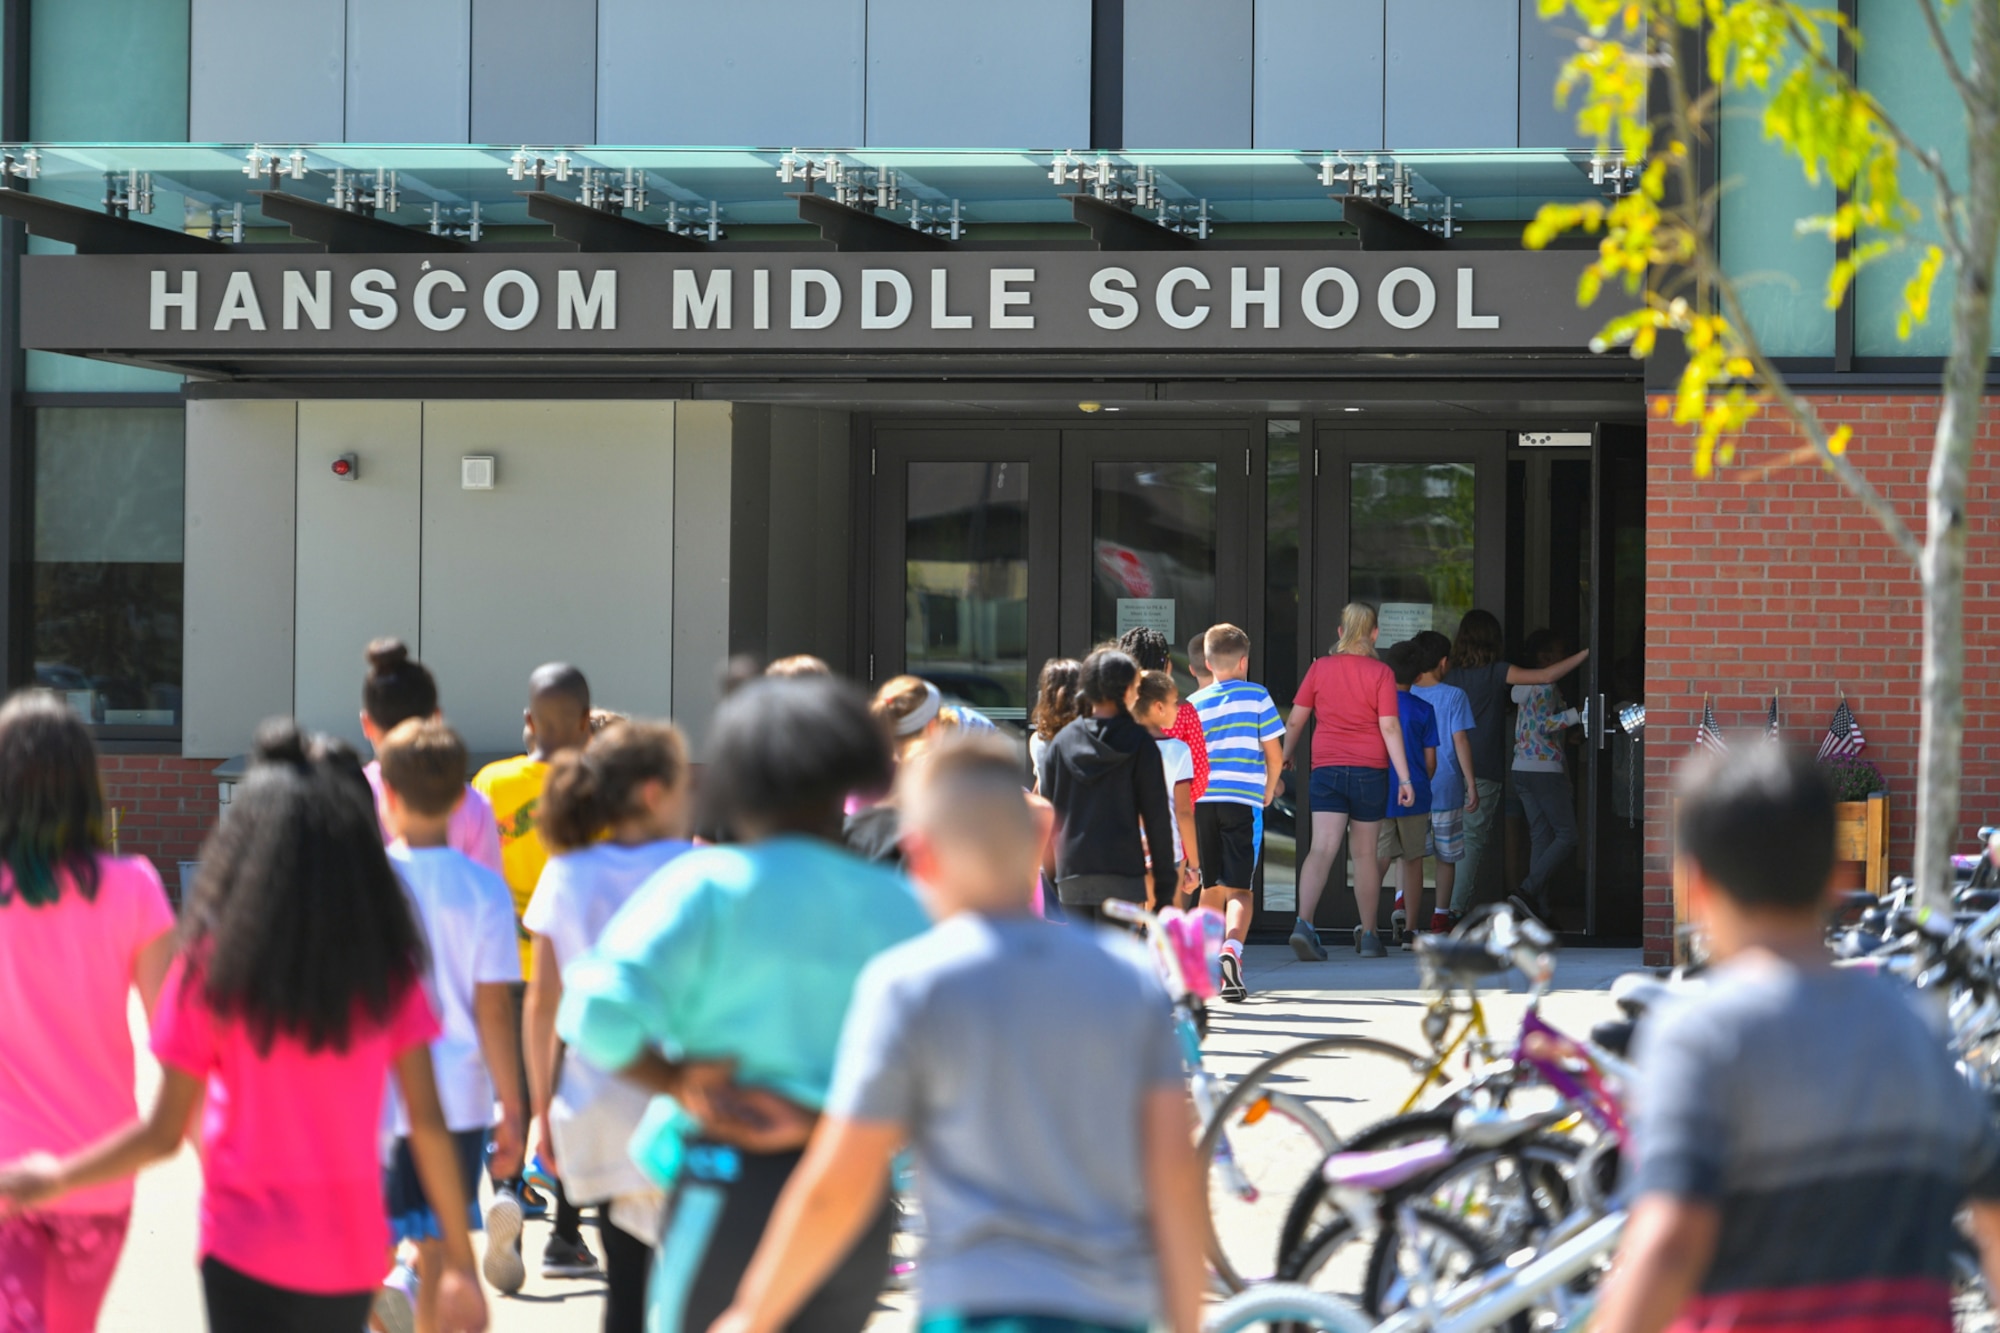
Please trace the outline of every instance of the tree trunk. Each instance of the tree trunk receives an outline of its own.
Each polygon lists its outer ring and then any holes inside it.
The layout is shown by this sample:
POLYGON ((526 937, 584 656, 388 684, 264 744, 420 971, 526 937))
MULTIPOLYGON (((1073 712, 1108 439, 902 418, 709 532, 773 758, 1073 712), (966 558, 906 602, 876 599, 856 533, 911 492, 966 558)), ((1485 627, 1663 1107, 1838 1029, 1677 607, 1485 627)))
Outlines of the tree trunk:
POLYGON ((2000 7, 1971 5, 1973 41, 1971 76, 1980 104, 1968 106, 1967 182, 1961 223, 1964 254, 1957 256, 1943 399, 1928 482, 1928 523, 1921 571, 1924 597, 1924 643, 1915 878, 1920 904, 1949 912, 1953 881, 1950 858, 1959 832, 1963 740, 1965 509, 1969 465, 1982 412, 1991 337, 1992 285, 1996 245, 2000 245, 2000 112, 1996 112, 1994 90, 2000 75, 2000 7))

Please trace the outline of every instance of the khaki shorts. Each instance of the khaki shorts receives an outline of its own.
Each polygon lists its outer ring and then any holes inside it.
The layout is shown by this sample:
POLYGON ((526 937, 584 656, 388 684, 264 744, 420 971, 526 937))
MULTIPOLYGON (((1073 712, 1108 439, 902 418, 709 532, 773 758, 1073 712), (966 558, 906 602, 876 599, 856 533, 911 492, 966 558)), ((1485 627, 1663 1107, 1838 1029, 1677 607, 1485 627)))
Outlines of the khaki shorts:
POLYGON ((1396 860, 1418 859, 1430 853, 1430 814, 1396 816, 1384 819, 1377 828, 1377 860, 1384 863, 1396 860))

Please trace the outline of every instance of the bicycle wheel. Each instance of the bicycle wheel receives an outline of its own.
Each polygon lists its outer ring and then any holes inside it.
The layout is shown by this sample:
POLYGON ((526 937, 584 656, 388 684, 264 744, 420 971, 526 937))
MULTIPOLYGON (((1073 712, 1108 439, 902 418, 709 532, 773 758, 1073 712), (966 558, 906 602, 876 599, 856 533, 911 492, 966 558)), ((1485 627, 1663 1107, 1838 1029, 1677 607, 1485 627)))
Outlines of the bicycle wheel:
MULTIPOLYGON (((1455 1218, 1420 1203, 1405 1217, 1387 1216, 1369 1256, 1364 1303, 1367 1312, 1379 1320, 1407 1309, 1431 1307, 1456 1287, 1498 1262, 1501 1256, 1487 1246, 1479 1235, 1455 1218)), ((1515 1316, 1499 1327, 1511 1333, 1526 1333, 1529 1324, 1525 1316, 1515 1316)))
POLYGON ((1349 1303, 1297 1286, 1280 1283, 1259 1285, 1225 1300, 1210 1310, 1203 1324, 1203 1333, 1239 1333, 1260 1325, 1287 1325, 1297 1328, 1322 1330, 1326 1333, 1370 1333, 1376 1323, 1349 1303))
POLYGON ((1292 1196, 1314 1174, 1321 1161, 1342 1142, 1338 1122, 1329 1117, 1387 1096, 1406 1097, 1418 1056, 1402 1047, 1368 1038, 1333 1037, 1307 1042, 1267 1059, 1234 1084, 1203 1129, 1198 1153, 1208 1182, 1208 1256, 1218 1278, 1232 1293, 1275 1272, 1280 1231, 1292 1196))
MULTIPOLYGON (((1341 1219, 1329 1199, 1327 1182, 1318 1170, 1314 1170, 1293 1196, 1280 1231, 1277 1254, 1278 1262, 1277 1278, 1282 1281, 1297 1280, 1306 1260, 1299 1252, 1304 1243, 1341 1219)), ((1357 1133, 1338 1148, 1343 1152, 1375 1152, 1438 1138, 1450 1138, 1455 1114, 1450 1108, 1414 1112, 1384 1120, 1357 1133)))

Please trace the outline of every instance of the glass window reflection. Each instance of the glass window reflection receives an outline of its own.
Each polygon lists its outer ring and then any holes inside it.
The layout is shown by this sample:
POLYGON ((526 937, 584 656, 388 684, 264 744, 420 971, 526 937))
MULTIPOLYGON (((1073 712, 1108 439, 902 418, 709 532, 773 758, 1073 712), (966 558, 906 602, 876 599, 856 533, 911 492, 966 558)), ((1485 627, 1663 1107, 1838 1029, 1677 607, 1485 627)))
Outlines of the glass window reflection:
POLYGON ((1134 624, 1157 626, 1170 642, 1176 679, 1184 695, 1195 687, 1185 665, 1185 645, 1190 636, 1216 620, 1217 464, 1211 459, 1164 462, 1098 462, 1093 464, 1091 642, 1113 640, 1134 624))
POLYGON ((1029 464, 1019 462, 913 462, 908 465, 905 546, 905 613, 907 670, 933 682, 948 695, 964 700, 997 721, 1025 719, 1030 683, 1027 660, 1027 611, 1029 516, 1029 464))

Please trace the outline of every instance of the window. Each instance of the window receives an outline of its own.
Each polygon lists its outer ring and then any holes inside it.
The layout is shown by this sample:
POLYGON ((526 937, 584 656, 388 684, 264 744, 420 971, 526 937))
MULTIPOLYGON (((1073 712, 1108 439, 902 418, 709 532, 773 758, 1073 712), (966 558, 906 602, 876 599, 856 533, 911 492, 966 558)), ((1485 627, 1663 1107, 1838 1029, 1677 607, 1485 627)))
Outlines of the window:
POLYGON ((34 413, 34 551, 31 643, 36 683, 62 692, 81 715, 108 730, 160 736, 179 728, 181 719, 184 415, 179 408, 41 408, 34 413))

